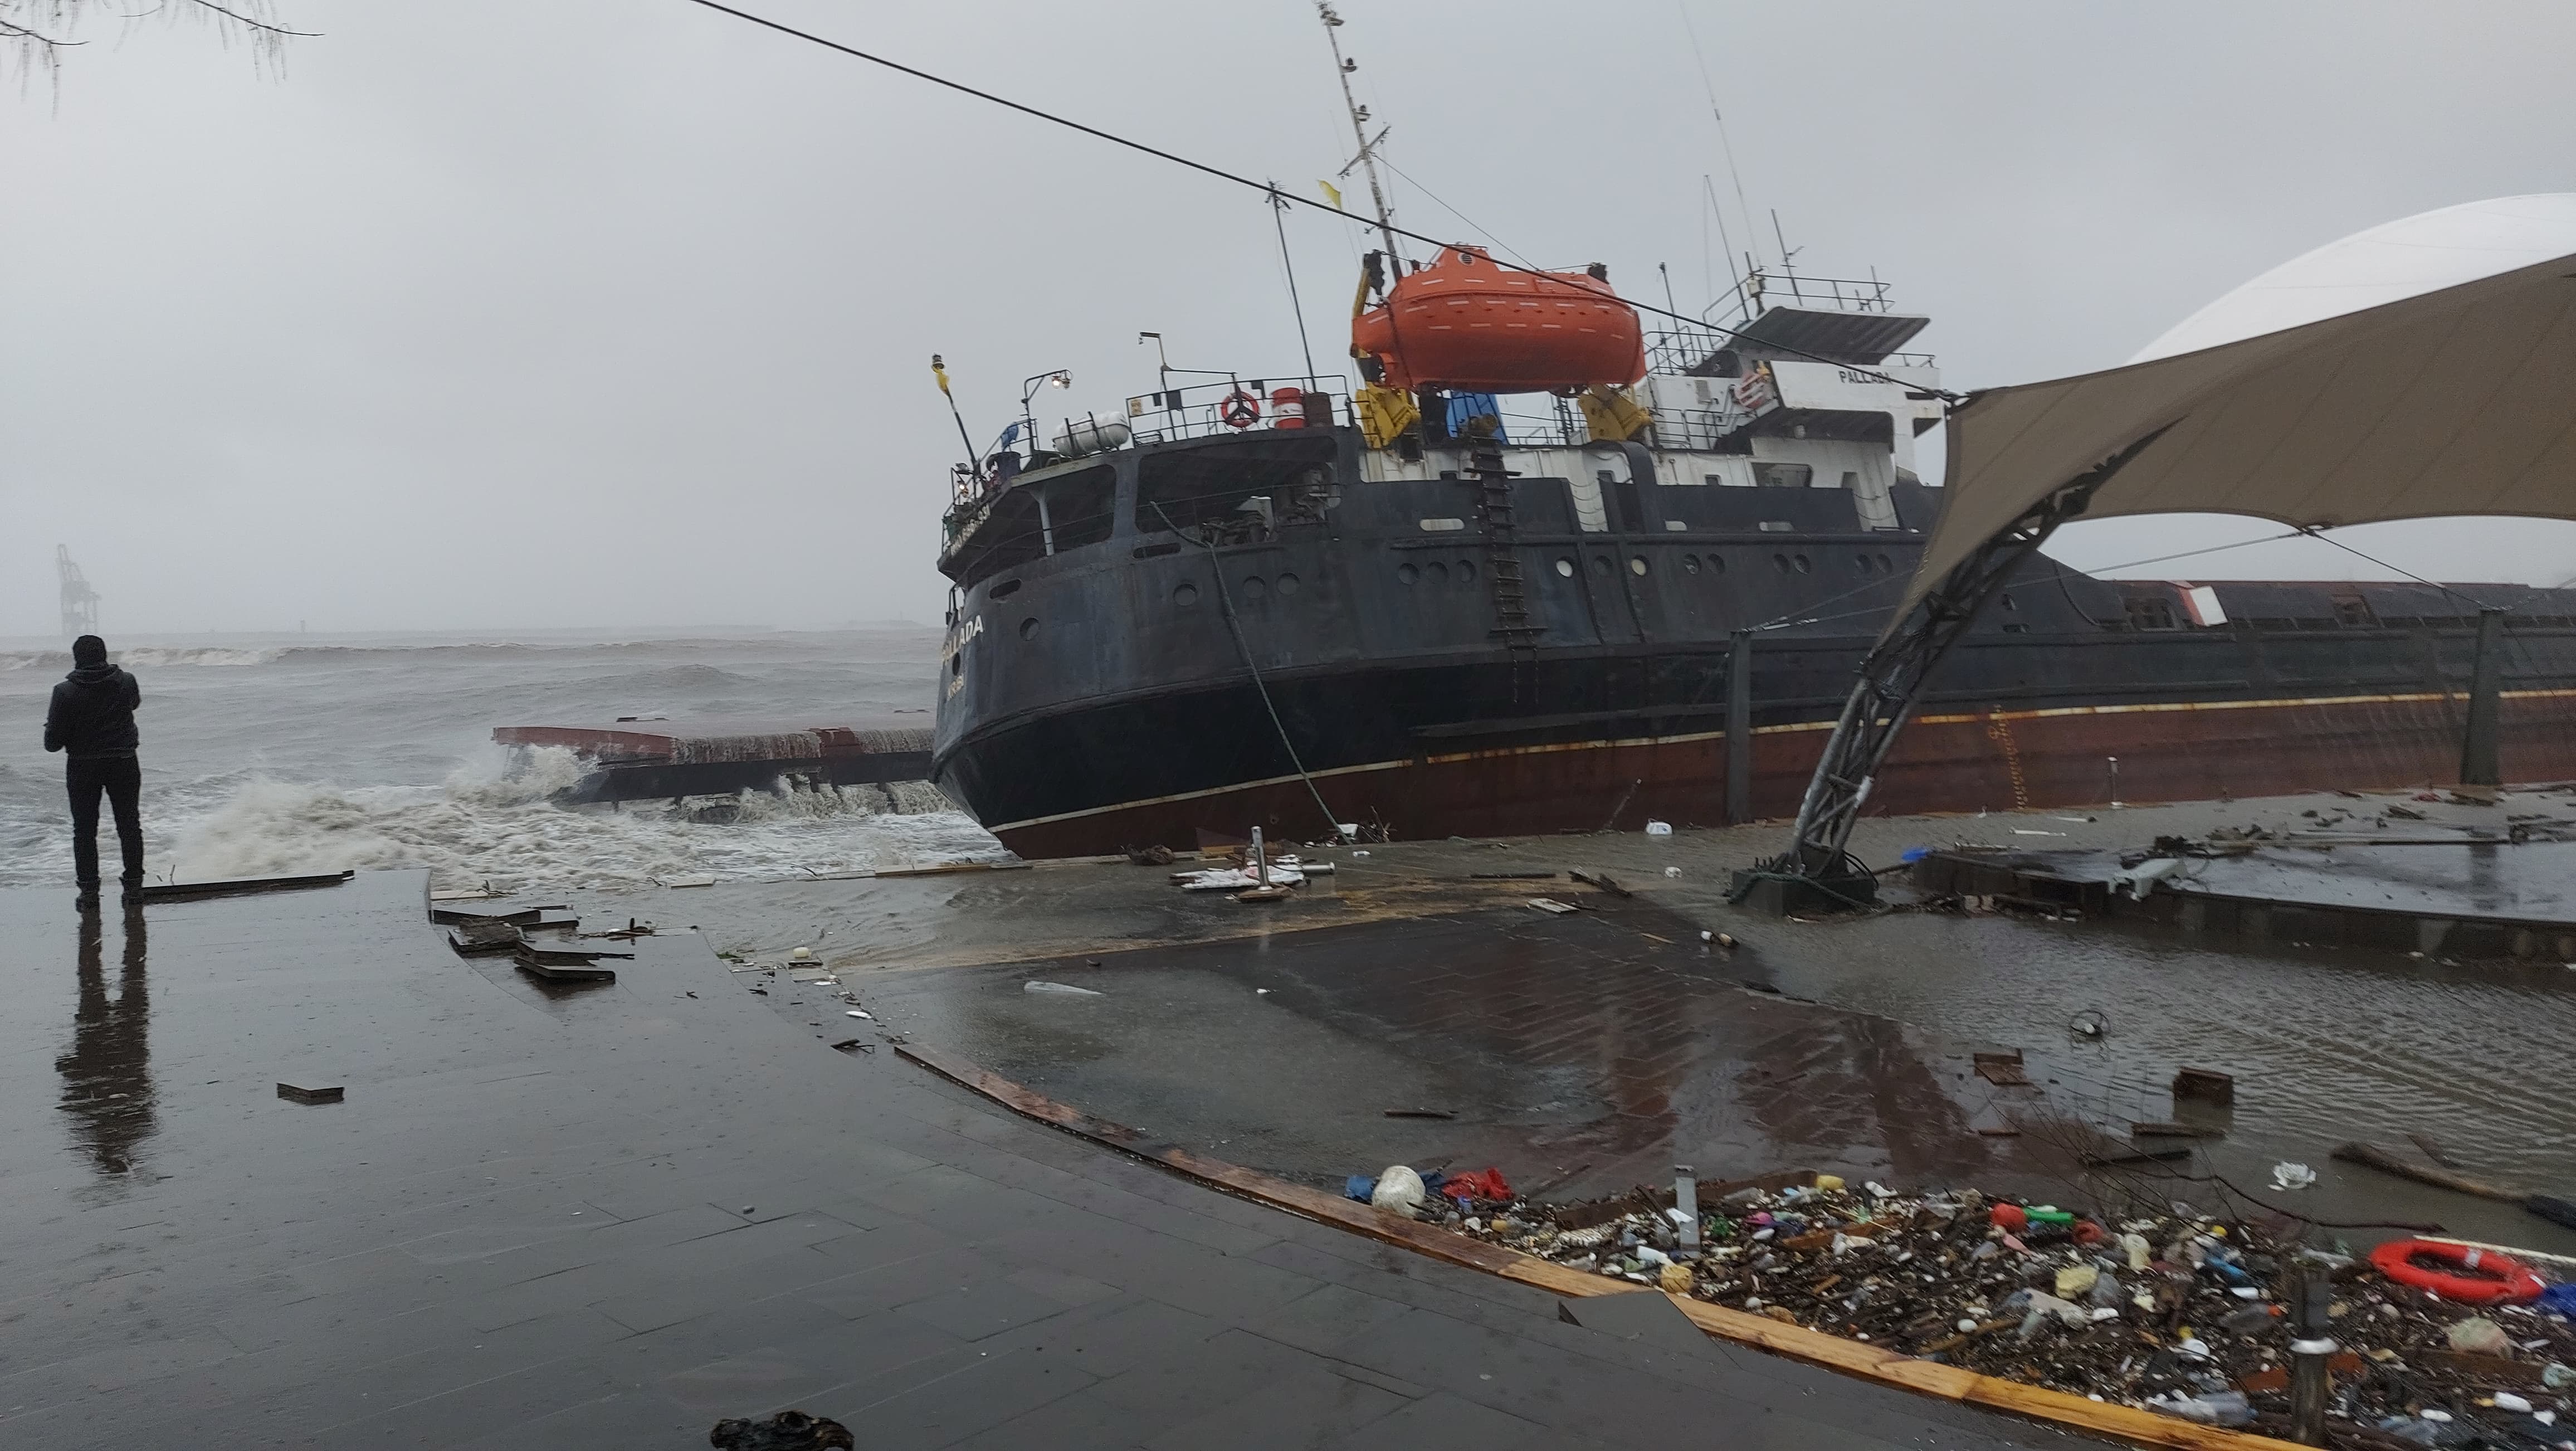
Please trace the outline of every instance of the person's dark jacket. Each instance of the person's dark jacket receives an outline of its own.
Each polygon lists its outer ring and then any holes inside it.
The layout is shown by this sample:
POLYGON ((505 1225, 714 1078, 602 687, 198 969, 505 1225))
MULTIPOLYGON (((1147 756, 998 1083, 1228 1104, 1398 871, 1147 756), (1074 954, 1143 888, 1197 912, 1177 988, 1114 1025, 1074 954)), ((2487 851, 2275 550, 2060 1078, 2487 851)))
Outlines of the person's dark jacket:
POLYGON ((131 674, 111 663, 79 666, 53 688, 44 734, 46 751, 66 751, 72 759, 133 756, 140 741, 134 715, 140 699, 138 683, 131 674))

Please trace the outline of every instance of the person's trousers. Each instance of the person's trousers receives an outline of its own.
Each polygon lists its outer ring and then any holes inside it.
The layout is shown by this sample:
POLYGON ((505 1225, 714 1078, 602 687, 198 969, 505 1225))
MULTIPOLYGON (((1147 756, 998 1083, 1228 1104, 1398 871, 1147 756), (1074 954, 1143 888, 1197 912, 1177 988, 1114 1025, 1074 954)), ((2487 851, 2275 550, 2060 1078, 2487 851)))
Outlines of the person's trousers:
POLYGON ((144 845, 139 816, 140 767, 136 756, 71 758, 66 775, 74 832, 74 849, 77 883, 83 891, 95 892, 101 882, 97 840, 100 795, 104 794, 110 804, 122 851, 124 884, 129 888, 140 886, 144 875, 144 845))

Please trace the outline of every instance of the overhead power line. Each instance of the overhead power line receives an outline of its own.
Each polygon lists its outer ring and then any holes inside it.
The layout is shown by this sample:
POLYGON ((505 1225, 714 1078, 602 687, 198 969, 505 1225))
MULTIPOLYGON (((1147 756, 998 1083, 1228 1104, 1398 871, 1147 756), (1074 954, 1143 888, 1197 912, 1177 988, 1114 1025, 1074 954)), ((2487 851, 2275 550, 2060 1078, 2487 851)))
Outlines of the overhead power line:
MULTIPOLYGON (((1278 193, 1267 183, 954 80, 713 0, 688 0, 694 4, 1001 107, 1267 195, 1279 195, 1289 202, 1443 250, 1456 244, 1356 214, 1333 205, 1294 194, 1278 193)), ((1876 370, 1854 365, 1763 339, 1762 346, 1808 360, 1836 366, 1904 388, 1921 386, 1876 370)), ((1621 296, 1619 301, 1635 310, 1740 339, 1747 335, 1737 330, 1621 296)), ((1545 269, 1495 260, 1494 266, 1540 275, 1545 269)), ((1963 396, 1943 390, 1926 389, 1950 404, 1963 402, 1963 396)))

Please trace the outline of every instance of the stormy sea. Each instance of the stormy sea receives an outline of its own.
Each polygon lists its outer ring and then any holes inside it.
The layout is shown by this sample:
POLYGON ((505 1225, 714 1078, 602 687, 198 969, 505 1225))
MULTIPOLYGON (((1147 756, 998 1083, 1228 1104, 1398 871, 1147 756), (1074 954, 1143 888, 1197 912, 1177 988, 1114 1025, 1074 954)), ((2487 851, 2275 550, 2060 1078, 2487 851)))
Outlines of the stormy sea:
MULTIPOLYGON (((580 772, 569 751, 513 752, 490 742, 497 725, 607 722, 622 716, 795 716, 820 724, 842 716, 931 709, 940 631, 901 626, 824 632, 540 632, 487 636, 109 637, 117 659, 138 677, 149 876, 177 881, 426 866, 438 887, 625 889, 685 876, 761 880, 1005 857, 999 844, 927 784, 741 796, 738 813, 656 802, 568 809, 553 800, 580 772)), ((61 757, 43 753, 40 734, 50 688, 71 665, 60 641, 0 641, 0 887, 72 882, 61 757)))

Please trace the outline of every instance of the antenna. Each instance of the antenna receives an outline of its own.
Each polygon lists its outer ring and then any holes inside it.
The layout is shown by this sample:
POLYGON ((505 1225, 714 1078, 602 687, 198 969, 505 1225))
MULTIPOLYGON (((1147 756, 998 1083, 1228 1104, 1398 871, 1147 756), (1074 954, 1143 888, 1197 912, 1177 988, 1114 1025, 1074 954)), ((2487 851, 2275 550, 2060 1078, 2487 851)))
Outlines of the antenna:
MULTIPOLYGON (((1741 173, 1732 151, 1731 140, 1715 92, 1709 69, 1696 35, 1685 0, 1676 0, 1718 133, 1739 207, 1750 240, 1756 231, 1742 182, 1741 173)), ((1724 230, 1722 210, 1719 214, 1720 231, 1724 230)), ((1715 205, 1713 192, 1710 201, 1715 205)))
POLYGON ((87 583, 81 570, 68 554, 66 545, 57 544, 57 564, 61 587, 61 632, 68 638, 94 632, 97 621, 98 595, 87 583))
POLYGON ((1374 141, 1367 133, 1368 111, 1356 102, 1348 76, 1357 69, 1356 61, 1345 58, 1340 51, 1336 30, 1344 23, 1327 0, 1317 0, 1317 10, 1332 49, 1340 82, 1358 146, 1356 161, 1363 169, 1368 181, 1374 209, 1390 261, 1400 261, 1383 186, 1377 169, 1375 149, 1377 142, 1384 139, 1387 130, 1383 127, 1374 141))

